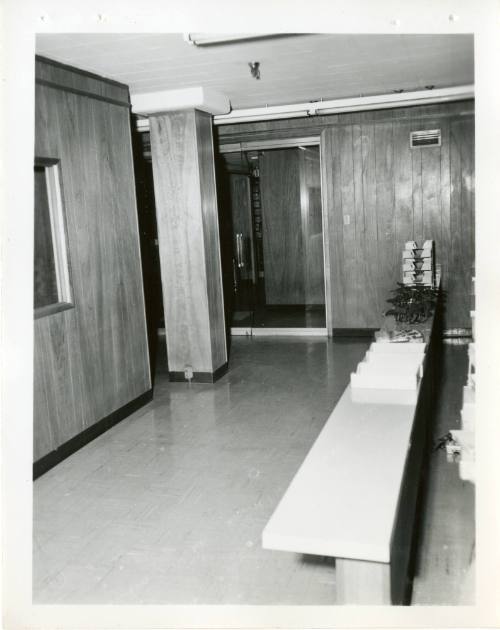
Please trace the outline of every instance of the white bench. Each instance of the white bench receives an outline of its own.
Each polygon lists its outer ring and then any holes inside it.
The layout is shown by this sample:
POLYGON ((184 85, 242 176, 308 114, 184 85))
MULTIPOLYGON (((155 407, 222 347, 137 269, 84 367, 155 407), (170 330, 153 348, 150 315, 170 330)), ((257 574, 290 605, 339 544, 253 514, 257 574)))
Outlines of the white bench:
POLYGON ((350 385, 345 391, 262 533, 262 546, 267 549, 336 557, 337 604, 402 604, 407 599, 408 573, 413 529, 432 386, 432 353, 428 352, 424 361, 424 375, 415 392, 380 392, 380 400, 389 402, 374 402, 371 394, 365 403, 357 391, 353 401, 350 385))

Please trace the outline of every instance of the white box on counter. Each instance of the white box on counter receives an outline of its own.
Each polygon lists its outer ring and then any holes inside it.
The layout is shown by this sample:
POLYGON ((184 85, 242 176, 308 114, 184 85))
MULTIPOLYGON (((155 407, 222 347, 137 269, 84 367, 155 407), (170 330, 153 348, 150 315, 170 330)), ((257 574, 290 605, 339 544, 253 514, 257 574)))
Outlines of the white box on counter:
POLYGON ((411 250, 418 249, 418 245, 416 241, 406 241, 404 249, 407 250, 411 250))
POLYGON ((397 371, 384 374, 378 370, 371 372, 365 372, 361 374, 355 373, 351 373, 351 387, 354 389, 358 388, 365 389, 363 388, 406 390, 416 390, 419 382, 418 373, 397 371))
POLYGON ((379 340, 370 344, 369 351, 387 353, 417 353, 424 354, 427 346, 426 342, 392 342, 389 340, 379 340))
POLYGON ((432 271, 432 263, 430 259, 421 260, 417 259, 405 259, 403 263, 403 271, 432 271))
POLYGON ((401 369, 417 367, 421 368, 424 355, 417 353, 401 353, 397 354, 391 353, 371 352, 369 351, 365 356, 364 362, 370 365, 375 365, 382 370, 401 369))

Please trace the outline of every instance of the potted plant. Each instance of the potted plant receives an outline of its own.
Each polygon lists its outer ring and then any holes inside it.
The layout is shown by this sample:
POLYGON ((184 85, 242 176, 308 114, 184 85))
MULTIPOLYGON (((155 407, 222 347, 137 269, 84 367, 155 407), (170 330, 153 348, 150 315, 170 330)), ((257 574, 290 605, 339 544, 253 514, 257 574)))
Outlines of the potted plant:
POLYGON ((386 300, 393 306, 385 312, 386 316, 392 315, 397 322, 402 322, 411 324, 425 322, 434 312, 438 298, 439 290, 428 286, 414 285, 408 285, 398 282, 397 288, 392 290, 394 296, 386 300))

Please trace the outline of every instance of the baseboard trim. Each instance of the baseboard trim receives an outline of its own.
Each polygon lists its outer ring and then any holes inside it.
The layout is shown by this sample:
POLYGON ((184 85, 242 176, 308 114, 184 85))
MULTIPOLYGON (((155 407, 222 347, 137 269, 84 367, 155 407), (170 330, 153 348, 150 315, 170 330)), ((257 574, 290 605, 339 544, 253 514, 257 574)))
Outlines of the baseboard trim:
POLYGON ((298 328, 294 327, 254 327, 252 330, 252 336, 256 337, 283 336, 303 337, 314 336, 327 337, 327 328, 312 328, 302 327, 298 328))
MULTIPOLYGON (((194 372, 191 380, 190 378, 191 383, 198 383, 213 384, 227 372, 228 368, 228 363, 226 362, 216 370, 213 372, 194 372)), ((188 379, 186 379, 184 371, 169 371, 169 380, 172 382, 188 382, 188 379)))
POLYGON ((97 422, 38 460, 33 465, 33 480, 35 480, 68 457, 121 421, 146 404, 153 398, 153 390, 152 388, 128 403, 97 422))
POLYGON ((374 333, 380 329, 378 328, 333 328, 332 333, 333 337, 373 337, 374 333))

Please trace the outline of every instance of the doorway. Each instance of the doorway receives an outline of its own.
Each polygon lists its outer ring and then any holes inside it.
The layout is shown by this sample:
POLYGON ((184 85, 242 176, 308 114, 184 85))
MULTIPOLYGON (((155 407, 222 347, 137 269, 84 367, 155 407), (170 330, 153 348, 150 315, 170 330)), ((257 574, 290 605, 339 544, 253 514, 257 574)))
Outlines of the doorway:
POLYGON ((327 335, 327 303, 325 285, 324 243, 319 138, 281 143, 247 143, 236 150, 232 147, 222 148, 219 158, 218 173, 222 255, 227 313, 232 335, 292 334, 297 335, 327 335))

